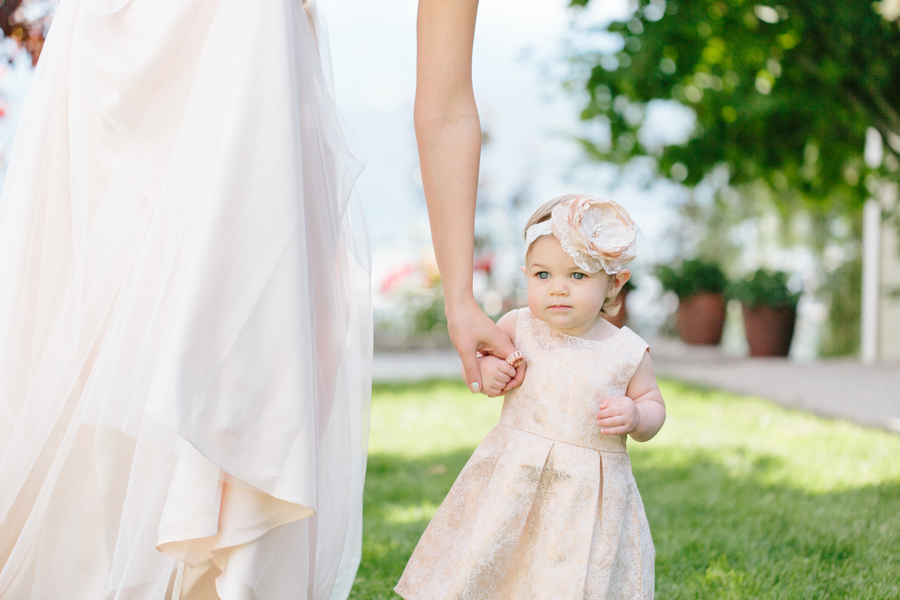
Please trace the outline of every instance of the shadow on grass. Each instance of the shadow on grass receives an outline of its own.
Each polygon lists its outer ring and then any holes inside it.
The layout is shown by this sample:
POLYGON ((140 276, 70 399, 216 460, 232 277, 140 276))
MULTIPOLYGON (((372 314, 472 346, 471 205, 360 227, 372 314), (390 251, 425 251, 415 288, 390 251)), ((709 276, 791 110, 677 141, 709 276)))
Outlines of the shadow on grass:
POLYGON ((390 455, 369 455, 365 494, 363 556, 351 599, 368 600, 399 598, 392 590, 423 531, 471 454, 469 449, 449 454, 413 459, 390 455))
MULTIPOLYGON (((664 449, 643 451, 635 460, 634 469, 648 515, 657 551, 656 597, 662 599, 845 599, 900 599, 900 482, 816 495, 785 485, 766 484, 766 472, 778 466, 781 459, 768 455, 749 460, 738 475, 709 452, 679 453, 677 467, 671 464, 664 449)), ((370 456, 366 492, 363 559, 351 599, 366 600, 397 598, 391 591, 424 528, 469 456, 469 450, 414 459, 393 455, 370 456)))

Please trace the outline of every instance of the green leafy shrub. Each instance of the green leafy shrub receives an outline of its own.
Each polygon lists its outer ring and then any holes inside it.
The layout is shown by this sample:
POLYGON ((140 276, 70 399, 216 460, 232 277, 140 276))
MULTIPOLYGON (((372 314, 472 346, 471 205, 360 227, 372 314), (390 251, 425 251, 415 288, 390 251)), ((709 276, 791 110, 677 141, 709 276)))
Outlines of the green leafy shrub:
POLYGON ((750 276, 736 283, 731 287, 729 295, 733 298, 739 300, 750 309, 762 306, 773 308, 796 307, 800 297, 800 292, 792 292, 787 284, 788 274, 784 272, 765 269, 759 269, 750 276))
POLYGON ((698 259, 692 259, 669 265, 658 265, 655 272, 664 289, 674 292, 681 302, 695 295, 706 293, 725 293, 728 282, 721 268, 715 263, 698 259))

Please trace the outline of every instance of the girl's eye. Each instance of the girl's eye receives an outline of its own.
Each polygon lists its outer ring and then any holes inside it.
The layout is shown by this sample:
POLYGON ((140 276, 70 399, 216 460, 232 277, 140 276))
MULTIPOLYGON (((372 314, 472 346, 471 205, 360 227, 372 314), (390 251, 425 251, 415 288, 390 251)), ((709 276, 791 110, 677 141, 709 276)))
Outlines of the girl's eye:
POLYGON ((577 280, 583 279, 585 276, 585 274, 584 273, 576 272, 572 274, 572 277, 577 280))
POLYGON ((549 273, 545 271, 543 271, 537 273, 537 277, 541 279, 548 279, 549 277, 549 273))

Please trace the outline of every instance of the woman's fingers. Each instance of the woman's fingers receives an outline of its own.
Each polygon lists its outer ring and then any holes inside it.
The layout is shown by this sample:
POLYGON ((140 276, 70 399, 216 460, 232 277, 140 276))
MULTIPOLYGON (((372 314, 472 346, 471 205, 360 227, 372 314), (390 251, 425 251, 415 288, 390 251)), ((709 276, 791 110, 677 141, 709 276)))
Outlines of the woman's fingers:
POLYGON ((460 356, 462 362, 467 384, 473 392, 481 391, 482 381, 476 358, 476 352, 493 355, 503 360, 515 350, 510 340, 476 304, 472 309, 454 318, 451 327, 451 338, 460 356))
POLYGON ((465 381, 472 392, 476 393, 480 392, 482 383, 474 348, 468 345, 463 346, 455 346, 460 356, 462 363, 465 381))
POLYGON ((451 340, 460 357, 462 364, 464 380, 472 392, 475 393, 482 391, 482 381, 477 356, 477 341, 470 336, 461 335, 457 336, 451 335, 451 340))
MULTIPOLYGON (((510 340, 476 304, 470 307, 466 307, 454 313, 453 317, 449 319, 451 338, 461 358, 465 380, 470 389, 476 393, 481 391, 483 384, 475 353, 479 352, 483 355, 489 354, 504 361, 517 350, 510 340)), ((524 364, 516 368, 506 364, 499 369, 511 377, 504 390, 512 389, 520 384, 525 372, 524 364)))

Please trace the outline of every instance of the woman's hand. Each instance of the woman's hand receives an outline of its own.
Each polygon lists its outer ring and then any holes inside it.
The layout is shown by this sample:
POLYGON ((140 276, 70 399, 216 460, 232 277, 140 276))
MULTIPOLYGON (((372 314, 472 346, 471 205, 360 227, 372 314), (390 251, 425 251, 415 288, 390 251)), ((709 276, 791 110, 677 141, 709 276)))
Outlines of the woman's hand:
MULTIPOLYGON (((459 354, 462 362, 465 381, 471 390, 476 393, 482 390, 482 380, 476 356, 478 352, 485 355, 489 354, 501 360, 515 352, 516 348, 510 340, 482 310, 473 299, 469 302, 463 303, 447 310, 448 324, 451 340, 459 354)), ((503 391, 508 391, 518 386, 524 377, 525 371, 525 363, 516 368, 516 374, 506 385, 503 391)))

